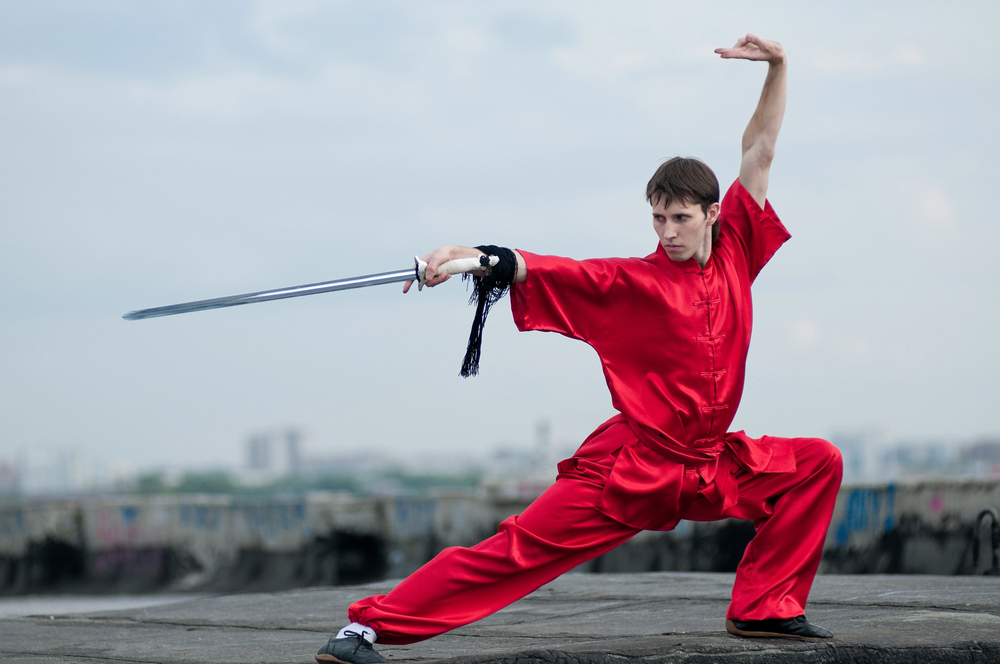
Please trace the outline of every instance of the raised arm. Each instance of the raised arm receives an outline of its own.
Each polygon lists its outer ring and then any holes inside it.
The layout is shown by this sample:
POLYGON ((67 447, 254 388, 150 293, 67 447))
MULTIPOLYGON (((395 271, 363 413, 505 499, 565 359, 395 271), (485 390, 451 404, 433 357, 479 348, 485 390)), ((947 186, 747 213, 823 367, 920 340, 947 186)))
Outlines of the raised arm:
POLYGON ((775 154, 775 146, 785 110, 787 94, 787 69, 785 52, 779 43, 749 34, 738 40, 734 48, 716 48, 715 52, 725 59, 741 59, 765 61, 770 64, 758 105, 744 133, 742 141, 742 157, 739 179, 743 186, 763 208, 766 199, 770 166, 775 154))
MULTIPOLYGON (((451 275, 447 274, 437 274, 437 268, 442 264, 450 260, 469 257, 478 257, 484 253, 477 248, 454 245, 444 245, 421 258, 428 264, 426 271, 427 280, 426 285, 432 287, 440 284, 449 279, 451 275)), ((522 283, 526 280, 527 268, 523 257, 515 249, 514 254, 517 261, 517 271, 514 283, 522 283)), ((404 283, 403 292, 407 293, 413 282, 409 281, 404 283)))

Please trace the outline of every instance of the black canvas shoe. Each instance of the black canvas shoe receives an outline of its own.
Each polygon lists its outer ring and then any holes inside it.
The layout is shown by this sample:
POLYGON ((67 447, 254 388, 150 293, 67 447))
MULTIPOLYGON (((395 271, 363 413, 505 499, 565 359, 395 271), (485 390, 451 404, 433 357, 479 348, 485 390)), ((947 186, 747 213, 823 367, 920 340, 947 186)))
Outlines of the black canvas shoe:
POLYGON ((833 632, 809 622, 803 615, 788 619, 770 619, 751 621, 745 621, 726 619, 726 630, 731 634, 746 637, 818 638, 833 638, 833 632))
POLYGON ((374 651, 371 644, 361 635, 353 632, 347 632, 345 637, 341 638, 332 637, 318 652, 315 657, 317 662, 343 664, 370 664, 387 662, 384 658, 374 651))

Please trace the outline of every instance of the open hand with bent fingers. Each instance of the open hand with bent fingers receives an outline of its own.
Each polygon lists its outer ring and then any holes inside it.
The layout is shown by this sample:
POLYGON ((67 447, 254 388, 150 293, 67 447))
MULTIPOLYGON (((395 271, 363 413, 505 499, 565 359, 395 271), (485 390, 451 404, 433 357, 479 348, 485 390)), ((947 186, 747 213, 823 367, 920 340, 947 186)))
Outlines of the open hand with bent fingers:
POLYGON ((783 62, 785 58, 783 47, 778 42, 761 38, 751 34, 739 39, 732 48, 717 48, 714 52, 725 59, 744 59, 776 63, 783 62))

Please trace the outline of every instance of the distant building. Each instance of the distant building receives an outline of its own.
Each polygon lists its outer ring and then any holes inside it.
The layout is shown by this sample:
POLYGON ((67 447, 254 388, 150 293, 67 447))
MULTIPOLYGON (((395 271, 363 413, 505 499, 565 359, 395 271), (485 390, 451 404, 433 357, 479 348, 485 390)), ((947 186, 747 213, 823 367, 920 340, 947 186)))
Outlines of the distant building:
POLYGON ((78 493, 92 488, 85 458, 78 450, 66 449, 56 451, 40 449, 34 449, 29 452, 20 454, 15 472, 18 478, 18 484, 20 491, 27 495, 52 495, 78 493))
POLYGON ((0 496, 15 494, 20 492, 20 475, 16 466, 7 462, 0 462, 0 496))
POLYGON ((957 463, 954 448, 940 441, 914 441, 898 443, 883 454, 883 471, 884 479, 893 480, 911 480, 959 476, 962 472, 957 463))
POLYGON ((842 453, 844 469, 844 482, 849 484, 884 479, 887 470, 885 466, 884 451, 887 445, 884 433, 876 430, 867 431, 839 432, 831 436, 831 441, 842 453))
POLYGON ((1000 438, 987 438, 962 447, 958 454, 963 474, 976 477, 986 477, 991 478, 1000 477, 1000 438))
POLYGON ((255 433, 248 438, 245 444, 246 479, 251 482, 258 481, 269 481, 279 477, 300 474, 303 469, 302 432, 295 428, 282 429, 255 433))

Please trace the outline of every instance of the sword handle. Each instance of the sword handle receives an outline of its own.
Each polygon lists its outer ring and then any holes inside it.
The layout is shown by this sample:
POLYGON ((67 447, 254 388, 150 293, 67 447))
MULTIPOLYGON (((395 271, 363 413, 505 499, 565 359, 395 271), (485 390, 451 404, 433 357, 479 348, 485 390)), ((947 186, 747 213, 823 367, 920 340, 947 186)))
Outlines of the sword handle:
MULTIPOLYGON (((454 259, 440 265, 437 270, 438 273, 455 274, 466 273, 485 268, 495 267, 499 262, 499 257, 495 255, 483 256, 454 259)), ((426 283, 425 271, 428 263, 415 256, 415 269, 418 285, 418 290, 421 290, 426 283)))

